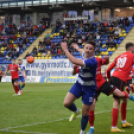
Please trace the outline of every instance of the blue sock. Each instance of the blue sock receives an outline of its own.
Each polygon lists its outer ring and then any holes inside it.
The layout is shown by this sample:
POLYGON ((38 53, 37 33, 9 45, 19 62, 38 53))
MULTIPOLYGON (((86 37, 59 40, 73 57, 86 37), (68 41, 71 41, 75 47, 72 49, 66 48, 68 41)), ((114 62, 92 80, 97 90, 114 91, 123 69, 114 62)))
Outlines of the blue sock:
POLYGON ((81 130, 85 131, 83 130, 85 130, 89 119, 89 115, 85 116, 82 115, 81 124, 81 130))
POLYGON ((77 108, 75 104, 73 102, 68 108, 67 106, 68 109, 74 112, 78 109, 77 108))
POLYGON ((25 86, 25 84, 21 84, 23 85, 19 88, 23 89, 25 86))
POLYGON ((19 86, 19 90, 21 90, 20 84, 19 86))

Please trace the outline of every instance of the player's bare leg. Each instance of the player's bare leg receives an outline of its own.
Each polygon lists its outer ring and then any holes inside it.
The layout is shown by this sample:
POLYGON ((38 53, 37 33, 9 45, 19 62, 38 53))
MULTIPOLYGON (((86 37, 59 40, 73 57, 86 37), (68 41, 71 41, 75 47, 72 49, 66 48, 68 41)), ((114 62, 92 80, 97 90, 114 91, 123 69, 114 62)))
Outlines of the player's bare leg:
POLYGON ((134 95, 133 97, 130 93, 128 96, 128 93, 124 91, 120 91, 120 90, 116 88, 113 92, 113 95, 118 96, 120 98, 128 98, 132 101, 134 101, 134 95))
POLYGON ((112 117, 112 123, 111 132, 125 132, 125 131, 118 128, 117 127, 118 120, 119 116, 119 111, 120 103, 120 99, 119 98, 115 98, 114 96, 113 100, 113 104, 112 117))
POLYGON ((94 99, 93 103, 90 107, 89 114, 89 121, 90 129, 87 134, 90 134, 94 133, 94 123, 95 117, 94 113, 95 107, 96 99, 94 99))
POLYGON ((90 105, 87 105, 83 104, 82 110, 82 114, 81 125, 81 129, 80 134, 84 134, 84 132, 87 126, 89 118, 89 113, 90 105))
POLYGON ((120 125, 124 128, 134 126, 126 121, 127 107, 127 99, 125 98, 122 99, 123 102, 121 104, 121 121, 122 125, 120 125))
POLYGON ((75 100, 77 99, 72 93, 68 92, 65 98, 63 103, 64 107, 65 107, 72 111, 73 112, 69 120, 70 121, 76 120, 75 119, 78 114, 80 114, 80 112, 81 110, 77 108, 75 104, 74 103, 75 100))

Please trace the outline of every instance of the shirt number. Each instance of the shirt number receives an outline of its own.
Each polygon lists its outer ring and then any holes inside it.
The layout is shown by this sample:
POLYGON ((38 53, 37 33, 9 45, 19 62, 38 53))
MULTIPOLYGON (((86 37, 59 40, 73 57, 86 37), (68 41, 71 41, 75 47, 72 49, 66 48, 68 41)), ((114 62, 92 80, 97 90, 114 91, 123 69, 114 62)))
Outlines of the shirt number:
POLYGON ((122 58, 118 58, 117 63, 117 68, 123 68, 125 66, 127 59, 128 58, 124 57, 122 58))

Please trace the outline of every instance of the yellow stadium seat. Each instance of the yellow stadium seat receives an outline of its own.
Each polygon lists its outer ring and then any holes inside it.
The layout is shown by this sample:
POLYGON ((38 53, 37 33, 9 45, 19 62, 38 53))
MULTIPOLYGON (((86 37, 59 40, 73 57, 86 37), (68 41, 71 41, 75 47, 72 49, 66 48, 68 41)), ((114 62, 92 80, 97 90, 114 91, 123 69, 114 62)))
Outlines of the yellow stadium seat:
POLYGON ((45 57, 41 57, 41 59, 45 59, 45 57))
POLYGON ((115 47, 114 46, 111 50, 111 51, 115 51, 115 47))
POLYGON ((60 32, 64 32, 63 31, 61 28, 60 32))
POLYGON ((55 34, 54 32, 53 36, 57 36, 56 32, 55 34))
POLYGON ((43 55, 40 53, 38 53, 37 56, 40 57, 43 55))
POLYGON ((48 57, 48 59, 51 59, 53 57, 48 57))
POLYGON ((48 57, 45 57, 45 59, 48 59, 48 57))
POLYGON ((17 34, 18 39, 20 36, 20 34, 17 34))
POLYGON ((126 37, 126 33, 123 33, 123 37, 126 37))
POLYGON ((103 43, 102 48, 106 47, 106 44, 104 44, 103 43))
POLYGON ((37 57, 34 57, 34 59, 37 59, 37 57))
POLYGON ((122 37, 124 35, 121 33, 120 32, 119 37, 122 37))
POLYGON ((41 57, 38 57, 38 59, 41 59, 41 57))
POLYGON ((100 55, 104 55, 104 51, 103 50, 100 54, 100 55))
POLYGON ((120 46, 118 45, 120 44, 116 44, 116 47, 120 46))
POLYGON ((127 31, 123 30, 122 29, 122 33, 125 33, 127 31))
POLYGON ((104 55, 108 55, 109 52, 107 50, 104 54, 104 55))
POLYGON ((6 49, 3 47, 2 46, 1 51, 4 51, 6 49))
POLYGON ((112 49, 109 47, 107 51, 111 51, 112 49))
POLYGON ((57 36, 61 35, 59 34, 61 33, 57 33, 57 36))
POLYGON ((53 34, 52 35, 51 33, 50 38, 53 38, 53 34))
POLYGON ((1 53, 4 53, 4 51, 1 51, 1 53))
POLYGON ((14 40, 12 40, 12 45, 14 42, 14 40))

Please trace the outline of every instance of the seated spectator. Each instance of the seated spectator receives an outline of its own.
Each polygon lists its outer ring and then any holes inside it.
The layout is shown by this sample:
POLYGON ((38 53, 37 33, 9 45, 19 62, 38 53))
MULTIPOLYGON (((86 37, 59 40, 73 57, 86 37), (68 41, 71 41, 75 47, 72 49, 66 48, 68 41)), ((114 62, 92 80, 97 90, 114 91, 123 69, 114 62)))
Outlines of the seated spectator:
POLYGON ((37 53, 37 48, 35 46, 32 51, 34 57, 36 57, 36 56, 38 52, 37 53))
POLYGON ((39 46, 38 51, 39 52, 44 53, 42 52, 46 52, 45 51, 43 46, 39 46))
POLYGON ((60 49, 57 50, 58 55, 62 55, 62 50, 60 49))
POLYGON ((106 40, 106 45, 109 47, 115 47, 116 45, 113 38, 112 37, 108 37, 107 42, 106 40))
POLYGON ((51 52, 49 50, 45 56, 47 57, 51 57, 51 52))
POLYGON ((126 20, 126 26, 128 27, 130 24, 129 20, 126 20))
POLYGON ((114 39, 118 40, 119 38, 119 32, 118 28, 116 28, 114 34, 114 39))
POLYGON ((101 55, 100 54, 100 47, 96 47, 95 54, 97 56, 101 55))
POLYGON ((97 33, 96 38, 96 39, 100 39, 101 37, 99 33, 97 33))
POLYGON ((28 51, 25 57, 25 60, 29 55, 30 57, 30 53, 28 51))

